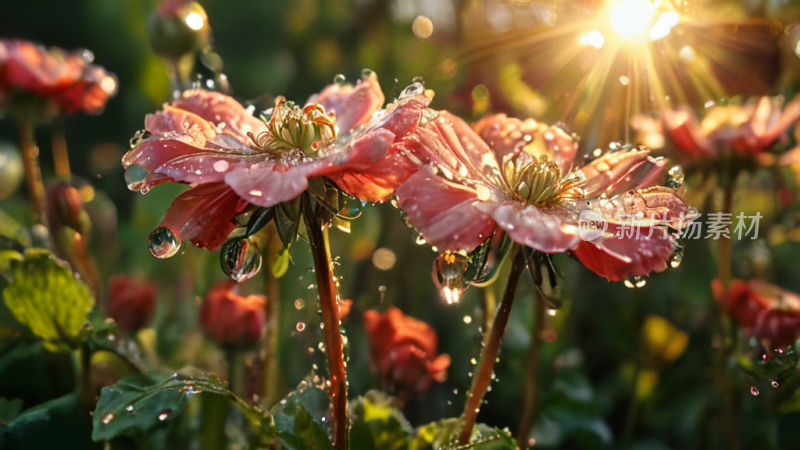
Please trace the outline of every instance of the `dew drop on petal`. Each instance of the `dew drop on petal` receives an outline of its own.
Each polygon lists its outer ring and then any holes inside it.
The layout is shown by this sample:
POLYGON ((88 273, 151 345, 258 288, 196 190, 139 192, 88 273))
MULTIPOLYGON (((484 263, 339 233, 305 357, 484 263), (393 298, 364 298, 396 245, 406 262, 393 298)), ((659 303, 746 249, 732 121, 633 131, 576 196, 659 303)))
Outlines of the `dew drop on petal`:
POLYGON ((220 260, 222 269, 224 273, 237 282, 241 282, 251 278, 259 272, 262 264, 262 257, 256 244, 251 239, 232 239, 223 244, 220 254, 220 260))
POLYGON ((165 259, 170 257, 177 253, 180 248, 181 244, 180 240, 170 228, 166 227, 158 227, 149 235, 149 249, 152 255, 160 259, 165 259))
POLYGON ((219 160, 219 161, 214 162, 213 167, 216 172, 224 172, 228 170, 230 166, 230 165, 227 161, 223 160, 219 160))
POLYGON ((342 74, 337 74, 334 78, 333 80, 334 84, 338 85, 339 86, 343 86, 346 82, 346 77, 342 74))

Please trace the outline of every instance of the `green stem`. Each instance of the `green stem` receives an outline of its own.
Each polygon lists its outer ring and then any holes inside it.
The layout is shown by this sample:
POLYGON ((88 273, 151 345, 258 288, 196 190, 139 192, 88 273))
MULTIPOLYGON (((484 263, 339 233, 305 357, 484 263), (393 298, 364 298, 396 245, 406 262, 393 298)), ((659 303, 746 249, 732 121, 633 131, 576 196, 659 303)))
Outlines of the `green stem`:
POLYGON ((524 397, 525 401, 519 429, 517 435, 517 441, 519 448, 527 448, 529 439, 530 429, 535 422, 538 412, 537 408, 539 395, 539 366, 541 350, 541 346, 543 341, 542 336, 544 329, 544 317, 546 313, 546 307, 545 302, 540 292, 536 290, 534 296, 534 320, 531 332, 531 340, 527 354, 527 374, 524 397))
POLYGON ((263 404, 269 406, 276 402, 279 383, 279 347, 278 343, 279 333, 280 287, 278 280, 274 275, 271 267, 263 268, 265 288, 268 300, 266 306, 267 325, 260 352, 261 366, 259 385, 261 390, 260 394, 263 404))
POLYGON ((80 368, 80 396, 85 405, 93 405, 95 401, 95 396, 93 391, 92 393, 91 365, 92 351, 88 344, 84 341, 79 348, 80 368))
POLYGON ((329 395, 331 399, 333 412, 332 419, 334 448, 338 450, 348 449, 347 388, 342 336, 340 330, 340 323, 337 288, 334 279, 327 234, 322 220, 311 207, 307 209, 304 215, 306 229, 315 265, 322 320, 324 341, 327 359, 330 382, 329 395))
POLYGON ((227 367, 228 381, 228 389, 241 398, 247 398, 245 393, 246 389, 246 373, 244 361, 239 350, 227 348, 225 350, 225 355, 227 367))
POLYGON ((25 179, 30 204, 36 216, 38 223, 45 223, 45 190, 38 158, 39 156, 39 150, 35 143, 34 128, 35 123, 33 118, 26 115, 20 115, 17 119, 17 125, 19 141, 22 156, 25 179))
POLYGON ((64 124, 62 118, 55 118, 51 127, 52 137, 52 150, 54 161, 55 172, 60 177, 69 178, 71 174, 70 164, 68 156, 68 151, 65 134, 64 124))
POLYGON ((491 383, 494 366, 499 354, 502 342, 507 326, 519 278, 525 267, 525 260, 519 248, 515 247, 512 259, 512 265, 507 284, 500 304, 495 315, 491 330, 487 330, 488 335, 475 372, 472 386, 468 394, 462 417, 463 424, 458 439, 458 445, 466 445, 469 441, 484 397, 491 383))

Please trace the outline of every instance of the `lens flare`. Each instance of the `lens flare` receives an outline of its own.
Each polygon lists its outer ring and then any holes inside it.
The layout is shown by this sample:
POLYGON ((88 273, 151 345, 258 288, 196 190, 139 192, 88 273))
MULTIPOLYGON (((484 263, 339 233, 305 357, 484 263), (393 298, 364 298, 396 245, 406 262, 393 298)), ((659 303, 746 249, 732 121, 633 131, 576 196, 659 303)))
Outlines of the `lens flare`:
POLYGON ((636 41, 645 36, 650 27, 657 9, 647 0, 618 0, 610 5, 608 11, 608 17, 612 28, 617 35, 622 38, 629 41, 636 41))

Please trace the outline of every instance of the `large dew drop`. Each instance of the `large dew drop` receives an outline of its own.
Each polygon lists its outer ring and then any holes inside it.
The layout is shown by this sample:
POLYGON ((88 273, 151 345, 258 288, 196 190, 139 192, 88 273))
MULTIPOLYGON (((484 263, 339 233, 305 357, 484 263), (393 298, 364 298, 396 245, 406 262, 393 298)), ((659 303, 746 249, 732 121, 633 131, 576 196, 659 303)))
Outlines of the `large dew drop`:
POLYGON ((420 82, 415 82, 404 89, 400 94, 398 98, 399 100, 403 100, 412 97, 416 96, 421 95, 426 91, 424 87, 420 82))
POLYGON ((181 244, 180 240, 170 228, 166 227, 158 227, 149 235, 149 249, 152 255, 160 259, 165 259, 170 257, 177 253, 180 248, 181 244))
POLYGON ((256 244, 249 239, 233 239, 226 242, 221 249, 220 259, 222 270, 232 279, 238 282, 241 282, 251 278, 259 272, 262 264, 262 258, 256 244))

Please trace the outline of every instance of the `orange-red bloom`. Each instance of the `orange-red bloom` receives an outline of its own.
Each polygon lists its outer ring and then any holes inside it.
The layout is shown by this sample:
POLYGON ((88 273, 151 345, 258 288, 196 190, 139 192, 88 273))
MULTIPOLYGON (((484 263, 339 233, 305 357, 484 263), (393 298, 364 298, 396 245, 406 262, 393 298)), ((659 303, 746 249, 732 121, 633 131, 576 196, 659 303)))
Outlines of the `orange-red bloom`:
POLYGON ((256 343, 264 333, 266 321, 265 306, 267 300, 264 296, 252 295, 245 297, 234 292, 236 282, 219 282, 208 291, 200 311, 200 324, 208 335, 218 344, 225 347, 245 347, 256 343))
MULTIPOLYGON (((725 307, 738 325, 761 342, 768 350, 772 350, 794 344, 800 336, 800 295, 786 290, 758 279, 752 279, 746 282, 742 280, 734 280, 729 289, 725 307)), ((724 301, 721 282, 717 279, 711 284, 718 301, 724 301)))
POLYGON ((428 390, 434 381, 443 382, 447 375, 446 371, 450 364, 450 357, 446 355, 438 355, 438 338, 433 328, 426 323, 412 317, 406 316, 397 308, 391 306, 383 315, 373 310, 365 311, 363 316, 370 343, 372 359, 375 368, 392 394, 403 400, 407 400, 428 390))
POLYGON ((155 285, 133 277, 124 275, 111 277, 108 287, 108 314, 123 330, 135 331, 143 327, 152 317, 156 306, 157 290, 155 285))
POLYGON ((58 114, 73 114, 78 112, 97 113, 101 111, 110 97, 117 92, 117 81, 115 76, 99 66, 91 64, 93 57, 88 51, 79 51, 70 53, 55 47, 48 49, 30 42, 15 40, 0 40, 0 106, 5 107, 21 91, 48 100, 52 109, 58 114))

